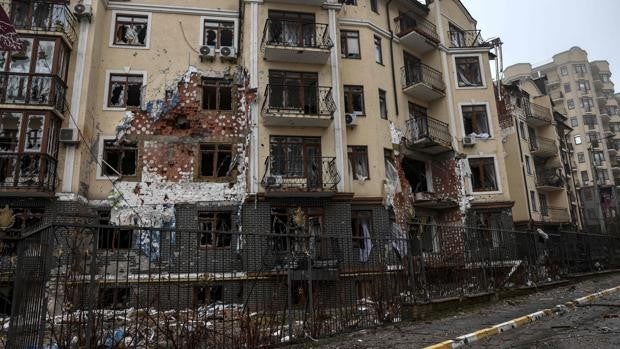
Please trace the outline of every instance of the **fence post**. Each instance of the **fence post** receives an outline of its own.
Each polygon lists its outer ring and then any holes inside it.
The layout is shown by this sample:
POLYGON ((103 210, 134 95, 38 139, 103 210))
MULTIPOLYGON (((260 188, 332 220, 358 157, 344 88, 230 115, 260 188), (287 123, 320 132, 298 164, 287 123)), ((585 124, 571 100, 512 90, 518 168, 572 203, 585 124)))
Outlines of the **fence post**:
MULTIPOLYGON (((96 292, 96 281, 97 267, 96 263, 97 243, 99 240, 99 236, 101 227, 97 227, 91 235, 92 237, 91 241, 90 272, 89 292, 88 293, 94 300, 88 303, 88 321, 86 333, 86 341, 87 345, 92 345, 91 341, 93 340, 92 336, 94 331, 95 318, 94 313, 94 304, 98 298, 96 292)), ((78 229, 77 227, 74 229, 78 229)))

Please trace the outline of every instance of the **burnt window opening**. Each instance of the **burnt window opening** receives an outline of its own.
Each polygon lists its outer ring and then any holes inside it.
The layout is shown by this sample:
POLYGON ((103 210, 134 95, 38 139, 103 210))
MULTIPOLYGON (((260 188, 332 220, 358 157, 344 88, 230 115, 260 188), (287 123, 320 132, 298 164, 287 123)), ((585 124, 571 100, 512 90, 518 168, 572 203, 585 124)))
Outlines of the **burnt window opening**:
POLYGON ((209 286, 194 286, 194 305, 196 306, 213 304, 214 303, 223 301, 223 285, 211 285, 209 286))
POLYGON ((352 174, 352 178, 355 180, 360 180, 364 181, 369 179, 368 151, 366 146, 348 146, 348 157, 350 170, 352 174))
POLYGON ((99 228, 97 245, 98 249, 109 250, 117 250, 130 249, 132 248, 133 234, 133 230, 129 229, 121 229, 110 227, 110 211, 108 210, 98 212, 98 223, 101 227, 99 228))
POLYGON ((200 163, 200 177, 217 178, 224 178, 232 176, 233 164, 233 152, 231 144, 200 144, 200 151, 201 156, 200 163))
POLYGON ((474 135, 478 137, 486 138, 490 137, 490 132, 486 105, 471 105, 469 106, 462 106, 462 110, 465 133, 467 135, 474 135))
POLYGON ((421 161, 405 158, 402 163, 405 176, 411 187, 413 193, 425 192, 429 192, 429 189, 427 175, 426 163, 421 161))
POLYGON ((498 187, 495 168, 494 158, 470 158, 469 161, 471 172, 472 191, 476 192, 497 191, 498 187))
POLYGON ((372 226, 372 211, 368 210, 352 210, 351 213, 352 241, 353 248, 365 249, 365 239, 372 236, 371 232, 372 226))
POLYGON ((307 207, 301 209, 305 217, 304 226, 299 226, 296 222, 295 218, 300 208, 290 207, 271 208, 271 233, 274 234, 273 241, 273 249, 280 252, 289 251, 303 251, 309 246, 306 246, 307 239, 296 240, 294 234, 309 235, 314 236, 314 242, 315 250, 319 256, 327 256, 327 251, 326 240, 321 239, 323 223, 323 218, 324 212, 322 208, 307 207))
POLYGON ((235 29, 234 22, 224 21, 205 20, 204 25, 204 30, 203 45, 210 46, 218 48, 229 46, 234 46, 234 33, 235 29))
POLYGON ((458 85, 460 87, 478 87, 483 86, 482 76, 481 74, 479 58, 477 57, 456 57, 455 61, 457 73, 458 85))
POLYGON ((361 116, 365 115, 364 94, 363 86, 344 85, 344 95, 345 113, 354 113, 358 115, 356 116, 361 116))
POLYGON ((146 41, 148 30, 148 16, 125 14, 116 14, 115 23, 114 45, 133 46, 146 46, 146 41))
POLYGON ((421 233, 420 247, 423 253, 438 253, 440 249, 439 239, 439 235, 436 226, 432 217, 427 219, 429 224, 422 225, 420 226, 422 230, 421 233))
POLYGON ((107 101, 107 106, 112 108, 135 107, 139 107, 141 104, 141 98, 143 82, 143 76, 136 74, 110 74, 109 81, 107 101))
POLYGON ((200 246, 205 248, 230 247, 232 239, 232 212, 198 212, 198 227, 200 231, 200 240, 199 242, 200 246))
POLYGON ((99 289, 98 306, 99 309, 121 309, 129 307, 130 293, 130 287, 112 287, 110 288, 103 288, 99 289))
POLYGON ((114 140, 104 140, 103 145, 103 163, 101 167, 102 175, 111 176, 135 176, 136 174, 138 149, 136 142, 122 142, 118 143, 114 140))
POLYGON ((203 110, 231 111, 233 108, 233 102, 232 81, 225 79, 204 79, 203 84, 203 110))

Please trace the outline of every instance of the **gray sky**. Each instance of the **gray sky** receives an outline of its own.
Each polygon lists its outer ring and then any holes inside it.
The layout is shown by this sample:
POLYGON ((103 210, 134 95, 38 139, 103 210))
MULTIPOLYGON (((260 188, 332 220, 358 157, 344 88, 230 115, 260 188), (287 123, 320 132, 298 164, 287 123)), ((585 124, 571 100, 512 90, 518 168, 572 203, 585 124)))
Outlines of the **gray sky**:
POLYGON ((461 0, 478 22, 478 28, 482 30, 482 35, 485 39, 498 36, 503 40, 504 67, 521 62, 529 62, 535 65, 550 61, 553 55, 576 45, 586 50, 590 61, 604 59, 609 61, 614 81, 620 85, 620 40, 616 40, 620 21, 620 0, 519 0, 461 0))

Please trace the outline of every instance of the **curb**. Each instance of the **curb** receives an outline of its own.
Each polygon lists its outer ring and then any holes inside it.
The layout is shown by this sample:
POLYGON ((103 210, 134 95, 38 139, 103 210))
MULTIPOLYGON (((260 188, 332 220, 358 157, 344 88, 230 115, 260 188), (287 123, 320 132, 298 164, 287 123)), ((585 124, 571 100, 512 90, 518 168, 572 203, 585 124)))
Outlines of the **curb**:
POLYGON ((558 305, 552 308, 545 309, 514 319, 458 337, 453 340, 449 340, 426 347, 423 349, 447 349, 460 348, 464 346, 501 333, 517 328, 522 327, 528 324, 556 314, 562 314, 577 307, 591 302, 597 299, 620 291, 620 286, 615 287, 598 292, 558 305))

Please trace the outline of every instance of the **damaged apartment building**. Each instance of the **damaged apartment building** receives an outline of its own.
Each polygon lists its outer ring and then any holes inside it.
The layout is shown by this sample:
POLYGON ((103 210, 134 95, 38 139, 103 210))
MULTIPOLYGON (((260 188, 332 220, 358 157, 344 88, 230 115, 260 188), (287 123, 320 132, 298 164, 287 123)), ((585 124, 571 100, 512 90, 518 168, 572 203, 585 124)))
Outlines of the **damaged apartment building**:
MULTIPOLYGON (((16 216, 15 228, 24 216, 50 221, 120 226, 101 230, 94 243, 101 273, 138 281, 119 287, 98 286, 98 307, 128 306, 141 280, 134 272, 152 264, 172 276, 181 265, 186 273, 187 292, 183 302, 239 301, 253 297, 274 297, 283 284, 280 271, 296 267, 304 252, 288 235, 302 232, 317 239, 315 278, 327 294, 340 277, 342 261, 364 263, 382 253, 384 246, 372 246, 371 238, 403 237, 416 232, 424 255, 463 253, 466 241, 446 230, 417 231, 418 223, 512 229, 512 200, 502 130, 499 121, 490 66, 501 40, 484 40, 469 12, 459 0, 413 1, 288 0, 240 1, 114 1, 54 2, 46 32, 40 28, 41 8, 17 0, 4 7, 35 51, 5 53, 5 76, 18 82, 2 96, 2 133, 5 145, 3 201, 16 216), (205 270, 226 274, 228 282, 204 284, 205 270), (251 273, 261 271, 261 283, 247 288, 251 273), (60 26, 54 16, 61 11, 73 22, 60 26), (130 255, 128 265, 113 265, 116 257, 130 255), (255 251, 253 260, 241 258, 239 251, 255 251)), ((346 284, 359 292, 370 286, 363 276, 346 284)), ((401 259, 413 252, 401 246, 394 249, 401 259)))

